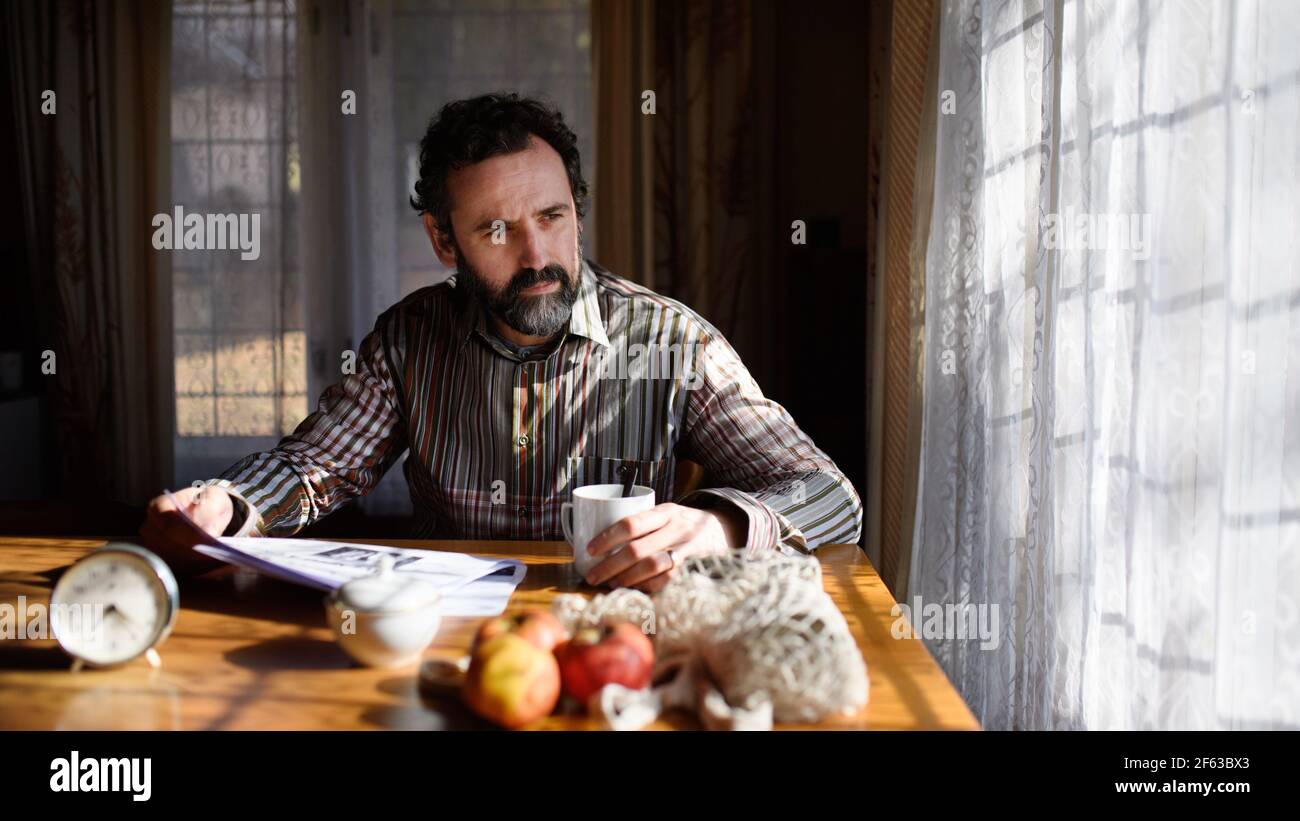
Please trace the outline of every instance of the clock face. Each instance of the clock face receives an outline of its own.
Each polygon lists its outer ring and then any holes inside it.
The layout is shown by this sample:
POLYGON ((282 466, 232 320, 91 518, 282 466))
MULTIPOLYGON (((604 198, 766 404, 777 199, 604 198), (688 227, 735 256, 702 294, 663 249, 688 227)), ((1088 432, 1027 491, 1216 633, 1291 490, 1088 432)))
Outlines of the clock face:
POLYGON ((135 553, 109 549, 92 553, 68 569, 59 580, 51 596, 51 625, 59 642, 67 652, 92 664, 105 666, 126 662, 142 654, 163 638, 170 625, 173 610, 172 595, 164 579, 146 557, 135 553))

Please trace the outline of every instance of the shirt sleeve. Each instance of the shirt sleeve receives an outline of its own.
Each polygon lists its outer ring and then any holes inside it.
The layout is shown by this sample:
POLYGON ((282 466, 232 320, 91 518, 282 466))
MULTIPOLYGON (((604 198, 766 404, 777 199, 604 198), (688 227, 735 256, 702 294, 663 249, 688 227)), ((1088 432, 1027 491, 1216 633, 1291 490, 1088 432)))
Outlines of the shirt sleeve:
POLYGON ((862 505, 857 492, 831 459, 812 442, 780 404, 765 397, 731 345, 719 335, 711 337, 702 347, 687 387, 682 454, 703 465, 713 487, 699 490, 680 500, 685 505, 731 504, 747 515, 749 526, 744 555, 752 558, 772 549, 787 554, 805 553, 822 544, 857 543, 861 537, 862 505))
POLYGON ((231 523, 244 517, 234 536, 289 536, 374 488, 407 447, 395 386, 383 347, 383 329, 379 323, 363 340, 356 361, 356 371, 323 391, 317 409, 269 451, 249 455, 226 470, 211 484, 225 488, 231 495, 235 510, 231 523))

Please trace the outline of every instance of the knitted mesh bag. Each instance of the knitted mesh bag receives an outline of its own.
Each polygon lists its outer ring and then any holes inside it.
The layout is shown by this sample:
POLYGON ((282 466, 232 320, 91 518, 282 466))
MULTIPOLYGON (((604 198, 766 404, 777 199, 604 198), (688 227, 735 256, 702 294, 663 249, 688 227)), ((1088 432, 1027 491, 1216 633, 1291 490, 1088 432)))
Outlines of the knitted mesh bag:
POLYGON ((635 590, 621 589, 589 599, 571 593, 556 598, 552 609, 569 630, 621 621, 635 623, 651 634, 656 653, 653 687, 634 691, 612 683, 593 696, 589 711, 615 729, 637 729, 654 720, 667 708, 682 708, 696 713, 708 729, 769 729, 774 722, 815 722, 836 714, 854 715, 866 704, 868 695, 867 669, 843 615, 823 589, 820 563, 810 557, 776 556, 754 560, 709 555, 684 561, 674 579, 652 598, 635 590))

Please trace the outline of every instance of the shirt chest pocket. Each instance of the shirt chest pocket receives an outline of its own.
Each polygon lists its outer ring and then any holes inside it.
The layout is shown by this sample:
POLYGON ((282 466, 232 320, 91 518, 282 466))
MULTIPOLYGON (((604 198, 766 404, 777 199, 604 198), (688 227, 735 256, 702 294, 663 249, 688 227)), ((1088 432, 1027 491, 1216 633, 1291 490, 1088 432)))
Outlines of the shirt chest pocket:
POLYGON ((671 456, 660 460, 645 460, 591 457, 570 457, 568 461, 568 483, 562 493, 567 499, 574 488, 597 484, 622 484, 626 470, 637 470, 635 484, 650 487, 655 491, 655 504, 671 501, 675 469, 675 458, 671 456))

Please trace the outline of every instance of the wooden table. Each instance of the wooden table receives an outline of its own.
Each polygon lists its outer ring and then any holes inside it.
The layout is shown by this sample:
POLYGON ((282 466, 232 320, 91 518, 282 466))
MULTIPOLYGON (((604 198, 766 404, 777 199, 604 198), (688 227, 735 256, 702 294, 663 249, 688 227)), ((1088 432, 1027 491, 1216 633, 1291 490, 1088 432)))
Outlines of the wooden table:
MULTIPOLYGON (((163 665, 156 670, 141 660, 117 669, 70 671, 68 658, 52 640, 0 640, 0 729, 463 729, 487 727, 454 699, 429 697, 418 688, 415 667, 387 671, 355 667, 336 645, 325 622, 322 593, 224 567, 203 577, 181 581, 181 610, 171 636, 159 647, 163 665)), ((857 545, 819 547, 827 590, 844 613, 868 665, 870 704, 857 716, 796 729, 979 729, 976 720, 919 640, 892 638, 890 609, 895 602, 857 545)), ((546 605, 562 592, 596 593, 573 571, 564 542, 433 542, 401 540, 381 543, 517 558, 528 564, 528 573, 511 599, 510 610, 546 605)), ((104 541, 0 537, 0 602, 47 603, 56 573, 104 541)), ((447 618, 426 657, 456 658, 465 652, 481 619, 447 618)), ((551 716, 538 729, 583 729, 597 726, 584 716, 551 716)), ((665 729, 698 727, 691 716, 672 712, 652 726, 665 729)))

